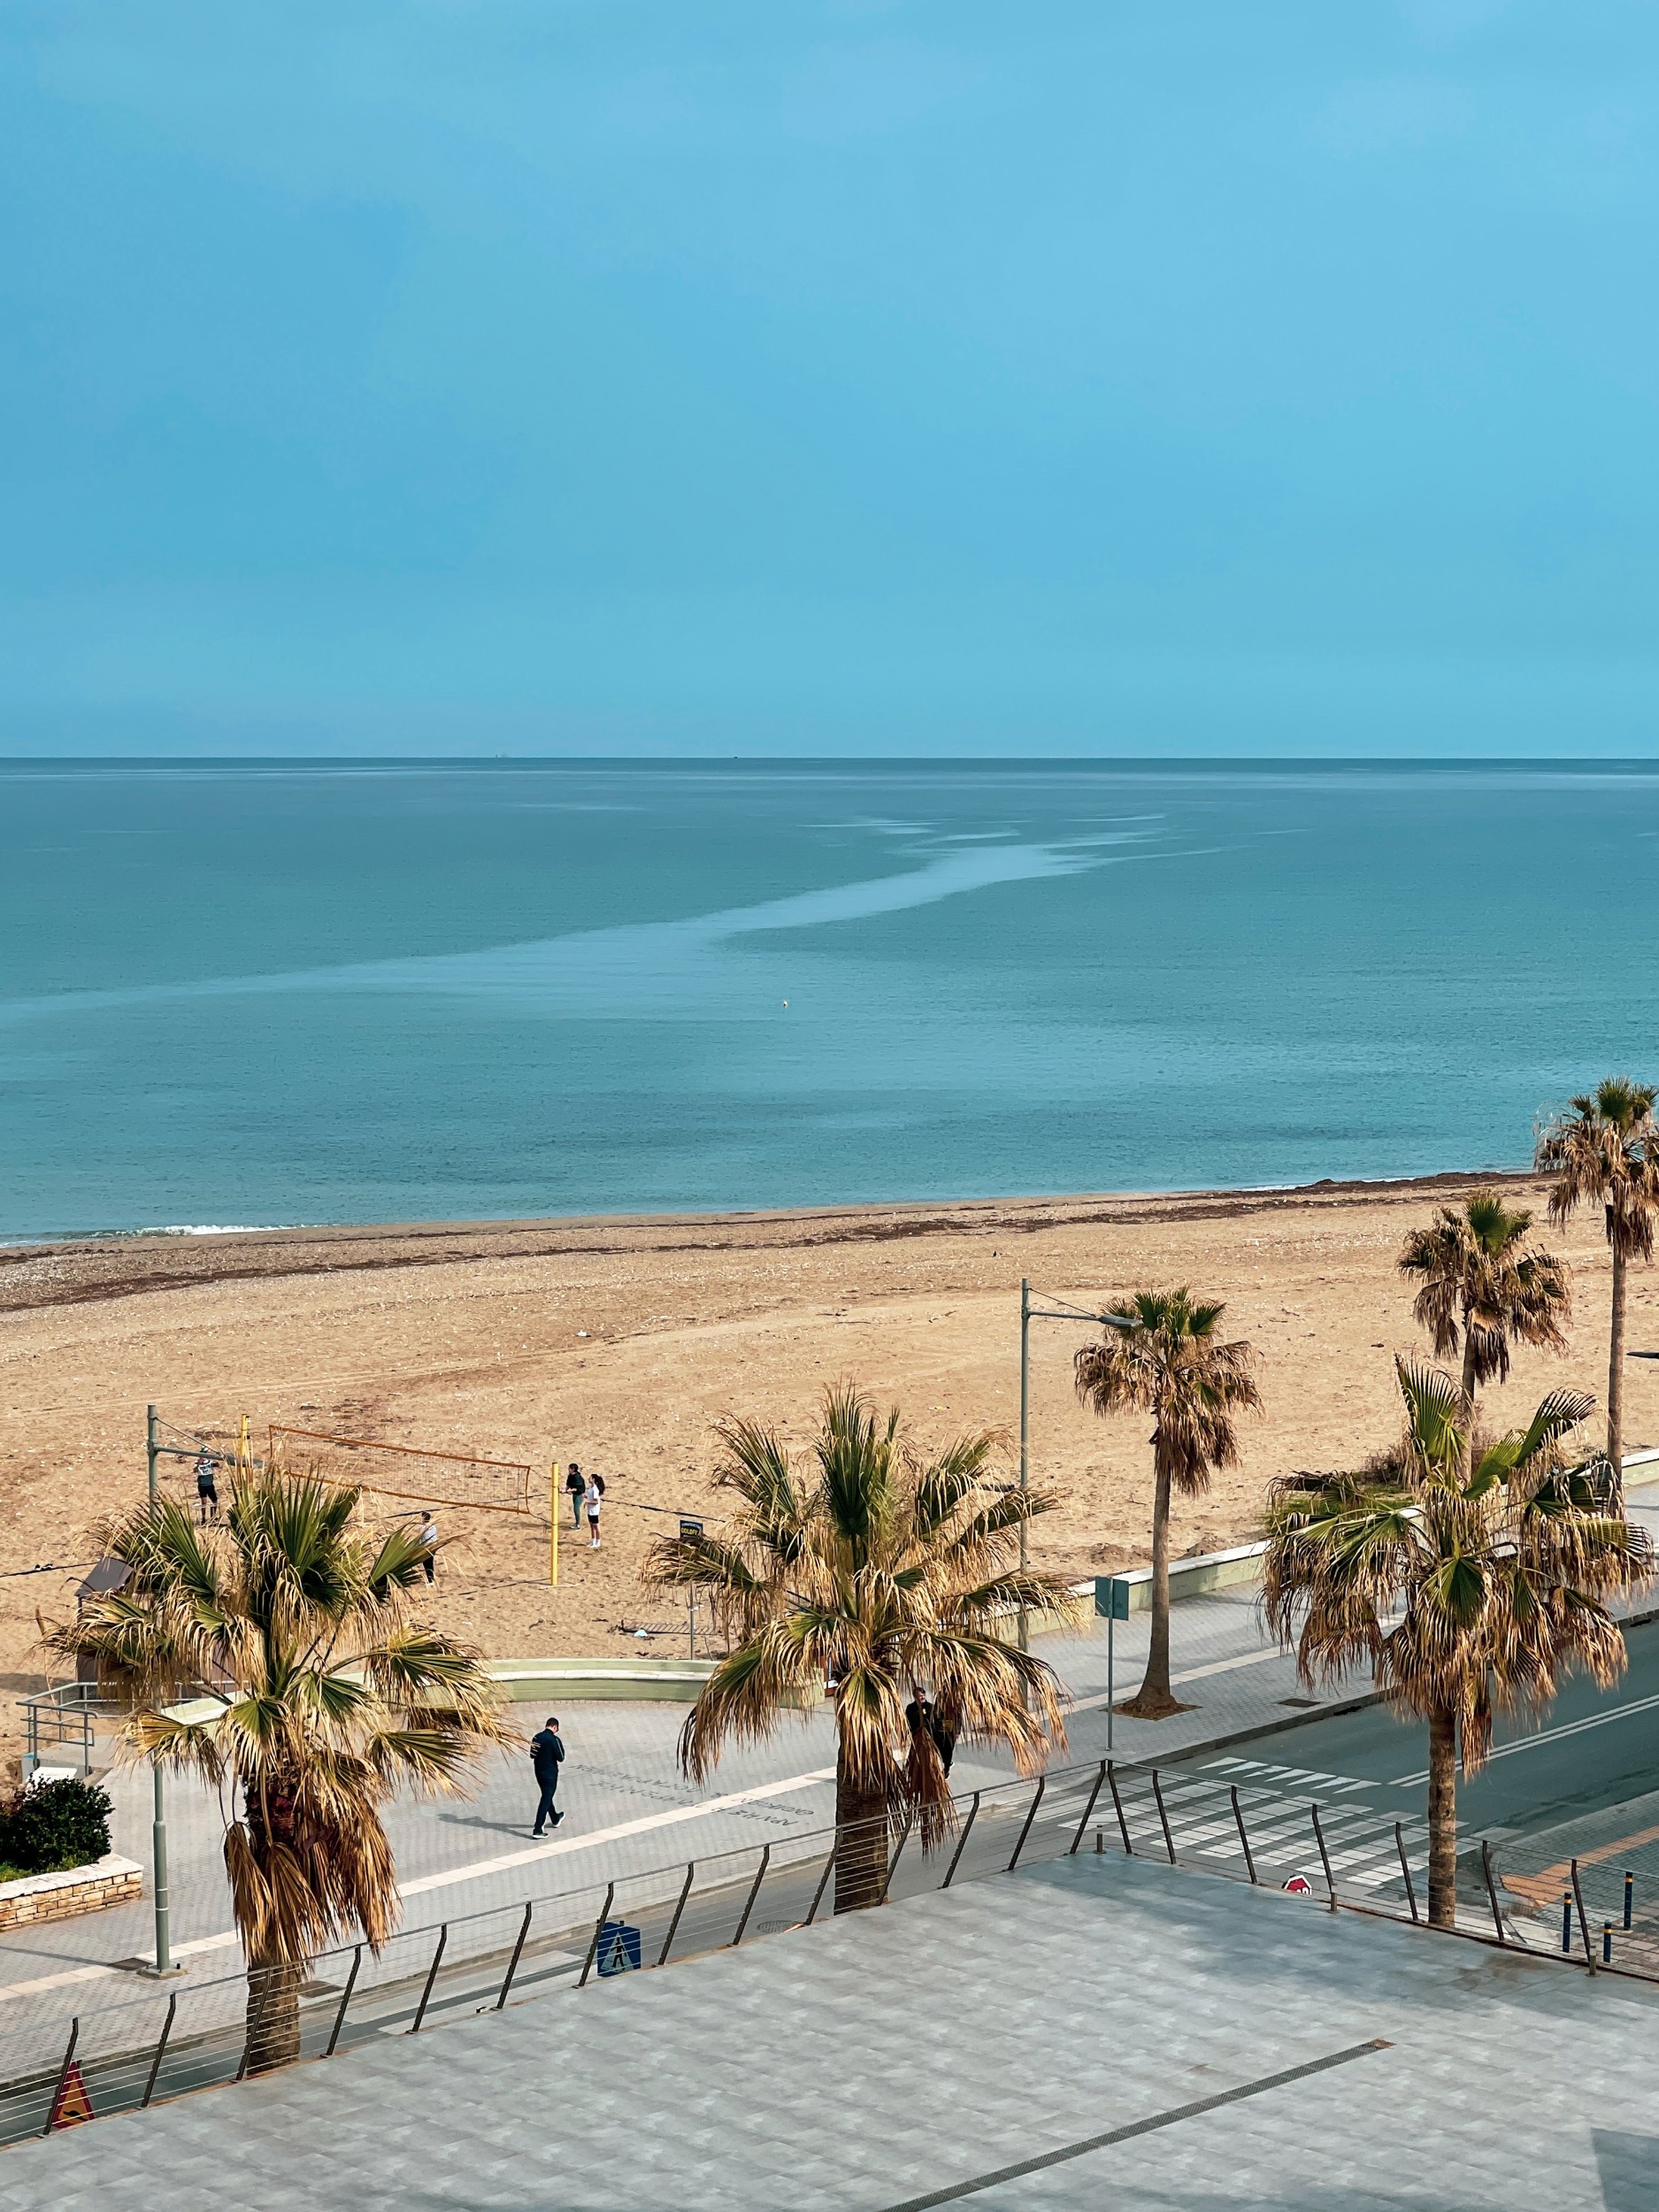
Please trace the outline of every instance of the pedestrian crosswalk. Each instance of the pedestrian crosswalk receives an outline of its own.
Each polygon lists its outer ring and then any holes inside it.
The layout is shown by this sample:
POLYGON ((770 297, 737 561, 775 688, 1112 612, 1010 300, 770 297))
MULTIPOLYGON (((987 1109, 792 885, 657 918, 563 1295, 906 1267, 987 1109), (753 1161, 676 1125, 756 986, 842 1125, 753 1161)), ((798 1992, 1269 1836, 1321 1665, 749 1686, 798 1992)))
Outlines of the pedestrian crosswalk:
MULTIPOLYGON (((1210 1761, 1190 1782, 1172 1779, 1163 1786, 1174 1827, 1176 1801, 1185 1805, 1187 1796, 1214 1801, 1217 1784, 1239 1789, 1240 1811, 1255 1856, 1279 1863, 1290 1857, 1312 1858, 1315 1870, 1323 1872, 1310 1807, 1317 1804, 1325 1851, 1338 1889, 1402 1890, 1402 1847, 1417 1882, 1426 1881, 1427 1824, 1418 1816, 1400 1819, 1360 1800, 1357 1793, 1374 1791, 1377 1786, 1359 1778, 1221 1756, 1210 1761)), ((1240 1854, 1235 1822, 1221 1823, 1212 1816, 1208 1824, 1218 1838, 1214 1843, 1194 1840, 1200 1856, 1225 1855, 1225 1827, 1233 1828, 1232 1853, 1240 1854)))
MULTIPOLYGON (((1258 1879, 1277 1884, 1301 1876, 1323 1893, 1326 1863, 1338 1892, 1357 1891, 1403 1901, 1407 1885, 1402 1854, 1419 1897, 1426 1887, 1427 1828, 1421 1816, 1401 1817, 1364 1801, 1382 1786, 1362 1778, 1273 1764, 1234 1756, 1217 1756, 1200 1765, 1159 1770, 1155 1789, 1151 1769, 1116 1767, 1117 1797, 1100 1792, 1089 1824, 1120 1843, 1119 1816, 1136 1853, 1162 1856, 1171 1847, 1179 1863, 1248 1875, 1245 1840, 1258 1879)), ((1043 1825, 1052 1831, 1075 1831, 1087 1801, 1087 1785, 1079 1780, 1044 1808, 1043 1825)))

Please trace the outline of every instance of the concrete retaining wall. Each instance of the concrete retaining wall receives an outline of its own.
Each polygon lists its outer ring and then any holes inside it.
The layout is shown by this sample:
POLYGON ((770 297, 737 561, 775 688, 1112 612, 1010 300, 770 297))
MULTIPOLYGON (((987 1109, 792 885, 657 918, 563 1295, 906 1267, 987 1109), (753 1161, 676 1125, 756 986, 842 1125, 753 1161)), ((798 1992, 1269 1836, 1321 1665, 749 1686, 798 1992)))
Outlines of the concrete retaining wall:
MULTIPOLYGON (((1258 1580, 1267 1545, 1260 1542, 1213 1553, 1171 1561, 1170 1567, 1171 1602, 1258 1580)), ((1126 1571, 1115 1578, 1130 1584, 1129 1607, 1132 1614, 1150 1609, 1152 1570, 1147 1566, 1126 1571)), ((1077 1585, 1080 1594, 1093 1588, 1097 1611, 1102 1609, 1102 1584, 1112 1578, 1100 1577, 1092 1585, 1077 1585)))
MULTIPOLYGON (((649 1656, 590 1658, 567 1657, 490 1662, 489 1673, 515 1703, 544 1703, 553 1710, 559 1701, 607 1701, 693 1702, 713 1669, 714 1660, 649 1656)), ((803 1707, 819 1701, 814 1696, 802 1699, 803 1707)))

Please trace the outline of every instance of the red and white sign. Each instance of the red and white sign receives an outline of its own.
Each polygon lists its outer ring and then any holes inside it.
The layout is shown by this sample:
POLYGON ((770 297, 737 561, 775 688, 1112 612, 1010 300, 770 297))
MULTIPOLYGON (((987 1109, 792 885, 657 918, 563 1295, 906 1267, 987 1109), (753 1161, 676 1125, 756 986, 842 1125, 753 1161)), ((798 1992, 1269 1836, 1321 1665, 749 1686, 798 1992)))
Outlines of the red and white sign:
POLYGON ((1312 1886, 1306 1877, 1299 1874, 1292 1877, 1282 1884, 1283 1890, 1287 1893, 1299 1895, 1310 1895, 1314 1893, 1312 1886))

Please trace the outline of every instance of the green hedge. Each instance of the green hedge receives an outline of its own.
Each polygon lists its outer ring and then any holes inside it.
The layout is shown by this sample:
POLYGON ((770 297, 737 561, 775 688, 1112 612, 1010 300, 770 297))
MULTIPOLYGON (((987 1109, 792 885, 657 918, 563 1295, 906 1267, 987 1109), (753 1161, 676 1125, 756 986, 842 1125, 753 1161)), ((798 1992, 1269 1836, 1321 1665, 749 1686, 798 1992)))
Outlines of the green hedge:
POLYGON ((71 1776, 23 1790, 0 1806, 0 1862, 27 1875, 58 1871, 87 1864, 109 1853, 111 1801, 100 1786, 71 1776))

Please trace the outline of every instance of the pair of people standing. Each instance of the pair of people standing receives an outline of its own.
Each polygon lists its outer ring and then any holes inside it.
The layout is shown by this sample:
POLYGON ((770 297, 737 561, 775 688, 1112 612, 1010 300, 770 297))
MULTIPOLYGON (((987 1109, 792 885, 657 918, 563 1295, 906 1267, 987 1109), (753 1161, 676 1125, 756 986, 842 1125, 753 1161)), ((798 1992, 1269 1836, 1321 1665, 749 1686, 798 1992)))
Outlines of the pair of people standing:
POLYGON ((572 1461, 567 1471, 565 1489, 572 1501, 573 1525, 580 1529, 584 1513, 587 1517, 590 1538, 589 1548, 600 1549, 600 1509, 605 1489, 604 1478, 596 1474, 584 1477, 578 1463, 572 1461))

